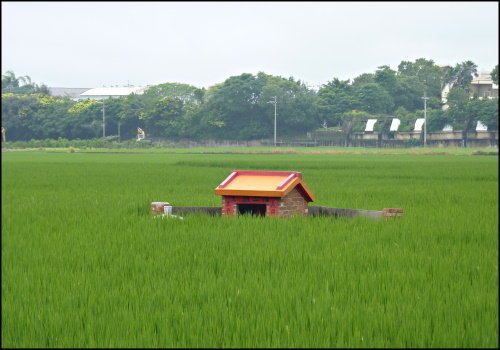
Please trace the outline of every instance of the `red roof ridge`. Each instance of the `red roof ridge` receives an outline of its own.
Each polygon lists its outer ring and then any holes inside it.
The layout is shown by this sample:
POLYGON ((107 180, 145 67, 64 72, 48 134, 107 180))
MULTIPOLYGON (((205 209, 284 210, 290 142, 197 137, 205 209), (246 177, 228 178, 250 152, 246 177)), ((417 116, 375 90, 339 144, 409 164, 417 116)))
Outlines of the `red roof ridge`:
POLYGON ((292 173, 281 183, 276 187, 276 190, 280 190, 284 188, 293 178, 297 177, 297 175, 296 173, 292 173))
POLYGON ((299 178, 302 178, 302 174, 301 172, 293 171, 277 171, 257 170, 233 170, 232 173, 234 172, 238 174, 239 175, 245 175, 266 176, 283 176, 292 174, 296 174, 299 178))

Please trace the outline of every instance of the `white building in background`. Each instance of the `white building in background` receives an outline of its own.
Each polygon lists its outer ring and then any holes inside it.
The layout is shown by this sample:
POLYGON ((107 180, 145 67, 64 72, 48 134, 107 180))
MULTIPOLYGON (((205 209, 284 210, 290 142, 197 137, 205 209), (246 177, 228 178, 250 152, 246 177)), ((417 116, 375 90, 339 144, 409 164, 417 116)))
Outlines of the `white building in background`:
POLYGON ((68 97, 73 100, 76 101, 83 99, 83 97, 79 96, 84 92, 90 90, 90 88, 74 88, 54 87, 49 87, 48 89, 51 96, 58 97, 68 97))
MULTIPOLYGON (((498 90, 498 85, 493 82, 490 71, 482 71, 478 76, 473 78, 470 85, 470 91, 471 95, 470 98, 478 97, 480 100, 485 99, 491 99, 499 97, 498 90)), ((449 107, 447 98, 450 91, 453 86, 447 83, 443 88, 441 95, 442 109, 446 111, 449 107)))
POLYGON ((477 97, 480 99, 487 99, 498 98, 498 85, 494 83, 491 76, 491 72, 481 72, 478 77, 474 77, 471 83, 471 97, 477 97))
POLYGON ((125 96, 132 94, 142 95, 147 87, 102 87, 100 88, 96 88, 90 89, 80 94, 80 98, 96 99, 113 98, 125 96))
POLYGON ((142 95, 147 87, 132 87, 134 86, 121 87, 116 86, 116 87, 87 88, 75 88, 53 87, 48 88, 51 95, 57 97, 68 97, 75 101, 78 101, 84 99, 95 99, 114 98, 123 96, 127 96, 133 93, 138 95, 142 95))
POLYGON ((442 93, 441 91, 441 96, 442 110, 445 111, 449 108, 449 105, 447 104, 448 100, 447 98, 449 93, 451 89, 451 84, 447 83, 443 88, 442 93))

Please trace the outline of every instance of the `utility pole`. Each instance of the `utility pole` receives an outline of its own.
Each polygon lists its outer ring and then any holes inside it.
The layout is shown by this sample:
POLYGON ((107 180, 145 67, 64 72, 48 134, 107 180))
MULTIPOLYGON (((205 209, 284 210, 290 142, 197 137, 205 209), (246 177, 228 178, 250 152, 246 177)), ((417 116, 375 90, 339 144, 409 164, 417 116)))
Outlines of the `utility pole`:
POLYGON ((274 145, 276 148, 276 142, 277 144, 276 137, 276 125, 277 121, 276 116, 277 97, 275 95, 273 101, 269 101, 266 103, 270 103, 274 104, 274 145))
POLYGON ((3 147, 7 148, 6 139, 6 130, 2 125, 1 129, 2 137, 3 144, 2 142, 2 147, 3 147))
POLYGON ((102 112, 103 110, 103 120, 102 124, 103 130, 103 140, 105 137, 105 107, 104 98, 102 101, 103 107, 102 112))
POLYGON ((426 129, 427 124, 426 109, 426 102, 429 98, 426 96, 426 92, 424 92, 424 97, 421 98, 424 100, 424 146, 425 148, 427 144, 426 142, 426 138, 427 134, 426 129))

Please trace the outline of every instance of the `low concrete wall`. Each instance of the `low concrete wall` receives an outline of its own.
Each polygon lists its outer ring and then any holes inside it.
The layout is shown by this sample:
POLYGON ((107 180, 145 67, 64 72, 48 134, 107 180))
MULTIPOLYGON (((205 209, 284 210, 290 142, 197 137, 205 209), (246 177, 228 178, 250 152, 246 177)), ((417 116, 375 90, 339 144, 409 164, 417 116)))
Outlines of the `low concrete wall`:
POLYGON ((417 132, 394 132, 394 139, 397 140, 403 141, 412 140, 418 140, 423 139, 423 133, 417 132))
POLYGON ((432 141, 440 141, 444 140, 446 141, 453 140, 459 140, 461 141, 464 137, 463 132, 461 131, 453 131, 449 132, 428 132, 427 135, 427 142, 432 141))
POLYGON ((358 209, 338 208, 319 206, 309 206, 309 215, 314 216, 325 216, 346 217, 363 216, 376 219, 383 217, 383 211, 366 210, 358 209))
MULTIPOLYGON (((424 145, 424 132, 392 132, 388 133, 370 132, 355 132, 348 135, 347 142, 347 146, 366 147, 391 147, 395 148, 424 145)), ((439 147, 498 147, 498 131, 480 131, 474 132, 454 131, 448 132, 429 132, 426 136, 427 145, 439 147)))
POLYGON ((221 207, 179 207, 173 206, 172 209, 172 214, 177 215, 193 214, 200 213, 208 214, 212 216, 218 216, 222 215, 222 211, 221 207))
MULTIPOLYGON (((308 206, 308 216, 323 216, 346 217, 364 216, 365 217, 376 219, 384 217, 384 211, 368 210, 359 209, 339 208, 320 206, 308 206)), ((221 207, 174 207, 172 209, 172 214, 177 215, 195 214, 202 213, 214 216, 221 216, 222 212, 221 207)))

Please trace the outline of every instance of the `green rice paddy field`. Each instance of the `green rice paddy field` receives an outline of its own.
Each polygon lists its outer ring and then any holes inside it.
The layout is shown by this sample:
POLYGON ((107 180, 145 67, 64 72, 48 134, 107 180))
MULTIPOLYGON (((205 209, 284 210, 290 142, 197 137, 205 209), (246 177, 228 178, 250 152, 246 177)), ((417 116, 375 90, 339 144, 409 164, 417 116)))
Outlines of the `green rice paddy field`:
POLYGON ((98 153, 9 152, 2 153, 2 347, 487 347, 498 348, 498 156, 462 154, 415 154, 400 152, 393 154, 300 154, 280 154, 98 153), (184 220, 151 218, 149 211, 151 201, 167 201, 176 206, 219 206, 222 200, 212 191, 234 169, 298 170, 317 199, 312 205, 379 210, 385 207, 404 207, 405 214, 401 219, 379 220, 356 218, 310 217, 285 219, 275 218, 184 216, 184 220))

